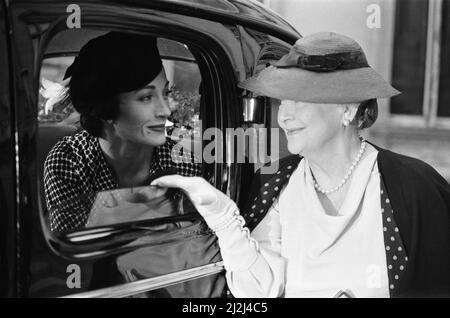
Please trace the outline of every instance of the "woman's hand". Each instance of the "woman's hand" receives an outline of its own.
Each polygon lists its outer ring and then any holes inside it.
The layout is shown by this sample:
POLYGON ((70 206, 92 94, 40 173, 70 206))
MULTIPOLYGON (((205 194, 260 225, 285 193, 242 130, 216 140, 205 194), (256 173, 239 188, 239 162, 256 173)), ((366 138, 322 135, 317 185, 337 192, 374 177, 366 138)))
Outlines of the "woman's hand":
POLYGON ((219 218, 228 212, 229 208, 237 209, 235 203, 223 193, 210 184, 204 179, 200 177, 186 177, 178 175, 168 175, 157 179, 152 182, 151 185, 167 188, 181 188, 188 196, 198 211, 206 220, 209 224, 215 219, 219 218))

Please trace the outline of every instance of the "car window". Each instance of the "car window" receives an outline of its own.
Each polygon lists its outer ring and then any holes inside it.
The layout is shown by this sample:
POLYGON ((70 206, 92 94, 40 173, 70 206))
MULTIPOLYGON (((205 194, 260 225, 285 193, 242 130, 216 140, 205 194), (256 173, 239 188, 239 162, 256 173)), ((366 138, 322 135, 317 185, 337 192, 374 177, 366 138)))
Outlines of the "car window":
MULTIPOLYGON (((52 52, 51 57, 44 59, 41 67, 38 112, 39 134, 38 150, 40 157, 42 187, 47 217, 51 231, 69 231, 81 228, 129 222, 152 218, 167 217, 187 213, 178 208, 182 199, 180 194, 168 195, 159 191, 155 191, 150 187, 117 188, 109 186, 114 183, 112 179, 102 182, 92 179, 83 184, 83 176, 74 182, 70 189, 66 189, 63 185, 59 188, 51 182, 60 182, 53 174, 66 172, 61 170, 59 161, 53 165, 49 154, 56 145, 69 145, 82 147, 84 140, 79 142, 86 134, 80 123, 80 117, 72 104, 63 102, 69 79, 64 80, 64 74, 73 61, 75 56, 56 56, 55 44, 51 46, 52 52), (89 211, 89 216, 81 217, 77 214, 81 211, 89 211), (91 188, 92 183, 98 184, 91 188)), ((200 101, 201 75, 196 61, 186 45, 159 37, 158 46, 171 92, 168 99, 169 105, 172 112, 166 124, 167 136, 172 145, 178 146, 183 159, 190 159, 191 146, 193 141, 200 138, 200 101)), ((184 163, 180 170, 171 173, 184 173, 197 176, 201 173, 201 162, 184 163)), ((92 173, 88 166, 94 158, 83 158, 81 165, 76 164, 66 169, 86 169, 85 174, 92 173)), ((113 172, 105 165, 96 165, 98 169, 112 178, 113 172)), ((76 155, 83 156, 88 149, 79 149, 76 155)), ((157 173, 164 173, 168 166, 163 166, 157 173)), ((63 38, 59 37, 58 42, 63 42, 63 38)), ((163 155, 171 155, 167 150, 163 155)))
MULTIPOLYGON (((202 106, 204 99, 201 71, 194 53, 188 45, 179 41, 158 36, 157 44, 170 90, 167 99, 171 113, 165 125, 166 143, 153 155, 150 178, 145 185, 120 188, 115 181, 115 172, 99 146, 98 139, 88 135, 80 122, 80 116, 73 105, 65 99, 70 79, 63 79, 68 67, 73 63, 78 50, 89 40, 107 32, 84 29, 77 32, 73 30, 60 32, 49 44, 41 64, 39 82, 38 119, 38 163, 41 201, 44 224, 48 232, 59 237, 106 226, 130 225, 131 230, 142 234, 120 247, 129 251, 116 257, 106 257, 94 262, 77 262, 87 276, 83 276, 83 287, 92 290, 120 283, 130 283, 140 280, 181 272, 180 280, 191 274, 183 274, 183 270, 220 262, 221 258, 215 237, 206 225, 189 200, 178 190, 165 190, 148 185, 152 179, 165 174, 203 175, 202 158, 195 153, 202 150, 202 120, 209 108, 202 106), (150 220, 154 223, 142 223, 150 220)), ((219 268, 206 277, 196 279, 194 274, 189 282, 174 284, 135 297, 221 297, 226 282, 219 268)), ((55 260, 55 265, 63 263, 55 260)), ((63 288, 65 294, 70 290, 63 288)))

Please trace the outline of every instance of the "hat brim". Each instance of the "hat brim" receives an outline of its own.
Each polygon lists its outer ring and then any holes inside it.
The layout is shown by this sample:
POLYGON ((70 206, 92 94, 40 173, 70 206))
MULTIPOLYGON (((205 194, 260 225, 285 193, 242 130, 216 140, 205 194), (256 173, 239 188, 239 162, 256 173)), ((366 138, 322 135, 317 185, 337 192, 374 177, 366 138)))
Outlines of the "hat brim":
POLYGON ((350 70, 342 70, 330 72, 316 72, 305 70, 298 68, 278 68, 273 66, 269 66, 258 74, 238 84, 239 87, 253 92, 257 94, 283 100, 290 100, 317 103, 354 103, 376 98, 386 98, 394 96, 401 93, 387 82, 375 71, 370 67, 359 68, 350 70))

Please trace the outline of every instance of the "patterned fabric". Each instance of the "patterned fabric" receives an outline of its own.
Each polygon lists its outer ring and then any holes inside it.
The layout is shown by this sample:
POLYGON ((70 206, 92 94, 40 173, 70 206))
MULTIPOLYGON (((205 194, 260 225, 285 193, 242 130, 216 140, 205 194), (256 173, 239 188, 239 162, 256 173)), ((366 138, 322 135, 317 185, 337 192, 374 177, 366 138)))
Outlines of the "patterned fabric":
MULTIPOLYGON (((243 210, 242 214, 246 222, 247 226, 252 232, 265 216, 279 195, 284 186, 286 186, 293 171, 296 169, 302 158, 297 156, 286 158, 285 162, 280 162, 280 168, 274 175, 268 176, 260 176, 261 180, 252 185, 260 184, 259 189, 251 193, 252 197, 250 197, 246 206, 243 210)), ((390 295, 392 296, 399 283, 402 276, 405 273, 408 260, 402 239, 394 217, 394 212, 390 204, 385 185, 380 174, 380 189, 381 211, 383 215, 383 231, 388 273, 390 295)))
POLYGON ((282 161, 280 159, 279 170, 273 175, 258 175, 262 180, 255 179, 252 185, 250 195, 244 208, 241 213, 246 221, 246 225, 251 232, 258 225, 267 213, 274 202, 279 195, 283 187, 287 184, 292 173, 297 167, 301 160, 301 157, 297 156, 291 156, 282 161))
POLYGON ((402 239, 394 217, 394 212, 391 206, 389 198, 387 196, 386 188, 383 180, 380 174, 380 187, 381 209, 383 217, 383 230, 386 253, 386 258, 388 271, 390 295, 392 297, 394 289, 398 287, 399 280, 405 272, 408 259, 402 239))
MULTIPOLYGON (((44 184, 47 206, 50 218, 50 227, 52 231, 66 231, 84 227, 87 220, 97 192, 118 188, 117 181, 101 150, 98 139, 83 130, 71 136, 65 137, 55 145, 49 153, 45 162, 44 175, 44 184)), ((186 176, 197 176, 201 174, 201 165, 191 153, 178 146, 175 141, 168 138, 166 143, 156 148, 150 169, 150 176, 168 169, 175 169, 178 174, 186 176)))

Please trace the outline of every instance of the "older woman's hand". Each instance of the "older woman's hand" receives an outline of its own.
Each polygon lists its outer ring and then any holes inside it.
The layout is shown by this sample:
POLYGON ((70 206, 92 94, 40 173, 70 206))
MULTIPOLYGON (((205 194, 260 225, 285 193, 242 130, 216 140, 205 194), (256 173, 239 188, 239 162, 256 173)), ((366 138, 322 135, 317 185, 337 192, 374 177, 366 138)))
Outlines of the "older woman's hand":
POLYGON ((171 175, 167 176, 164 176, 153 181, 151 185, 167 188, 181 188, 188 196, 198 211, 205 219, 209 225, 213 224, 222 217, 229 212, 232 212, 237 209, 236 205, 230 198, 210 184, 204 179, 200 177, 186 177, 178 175, 171 175))

